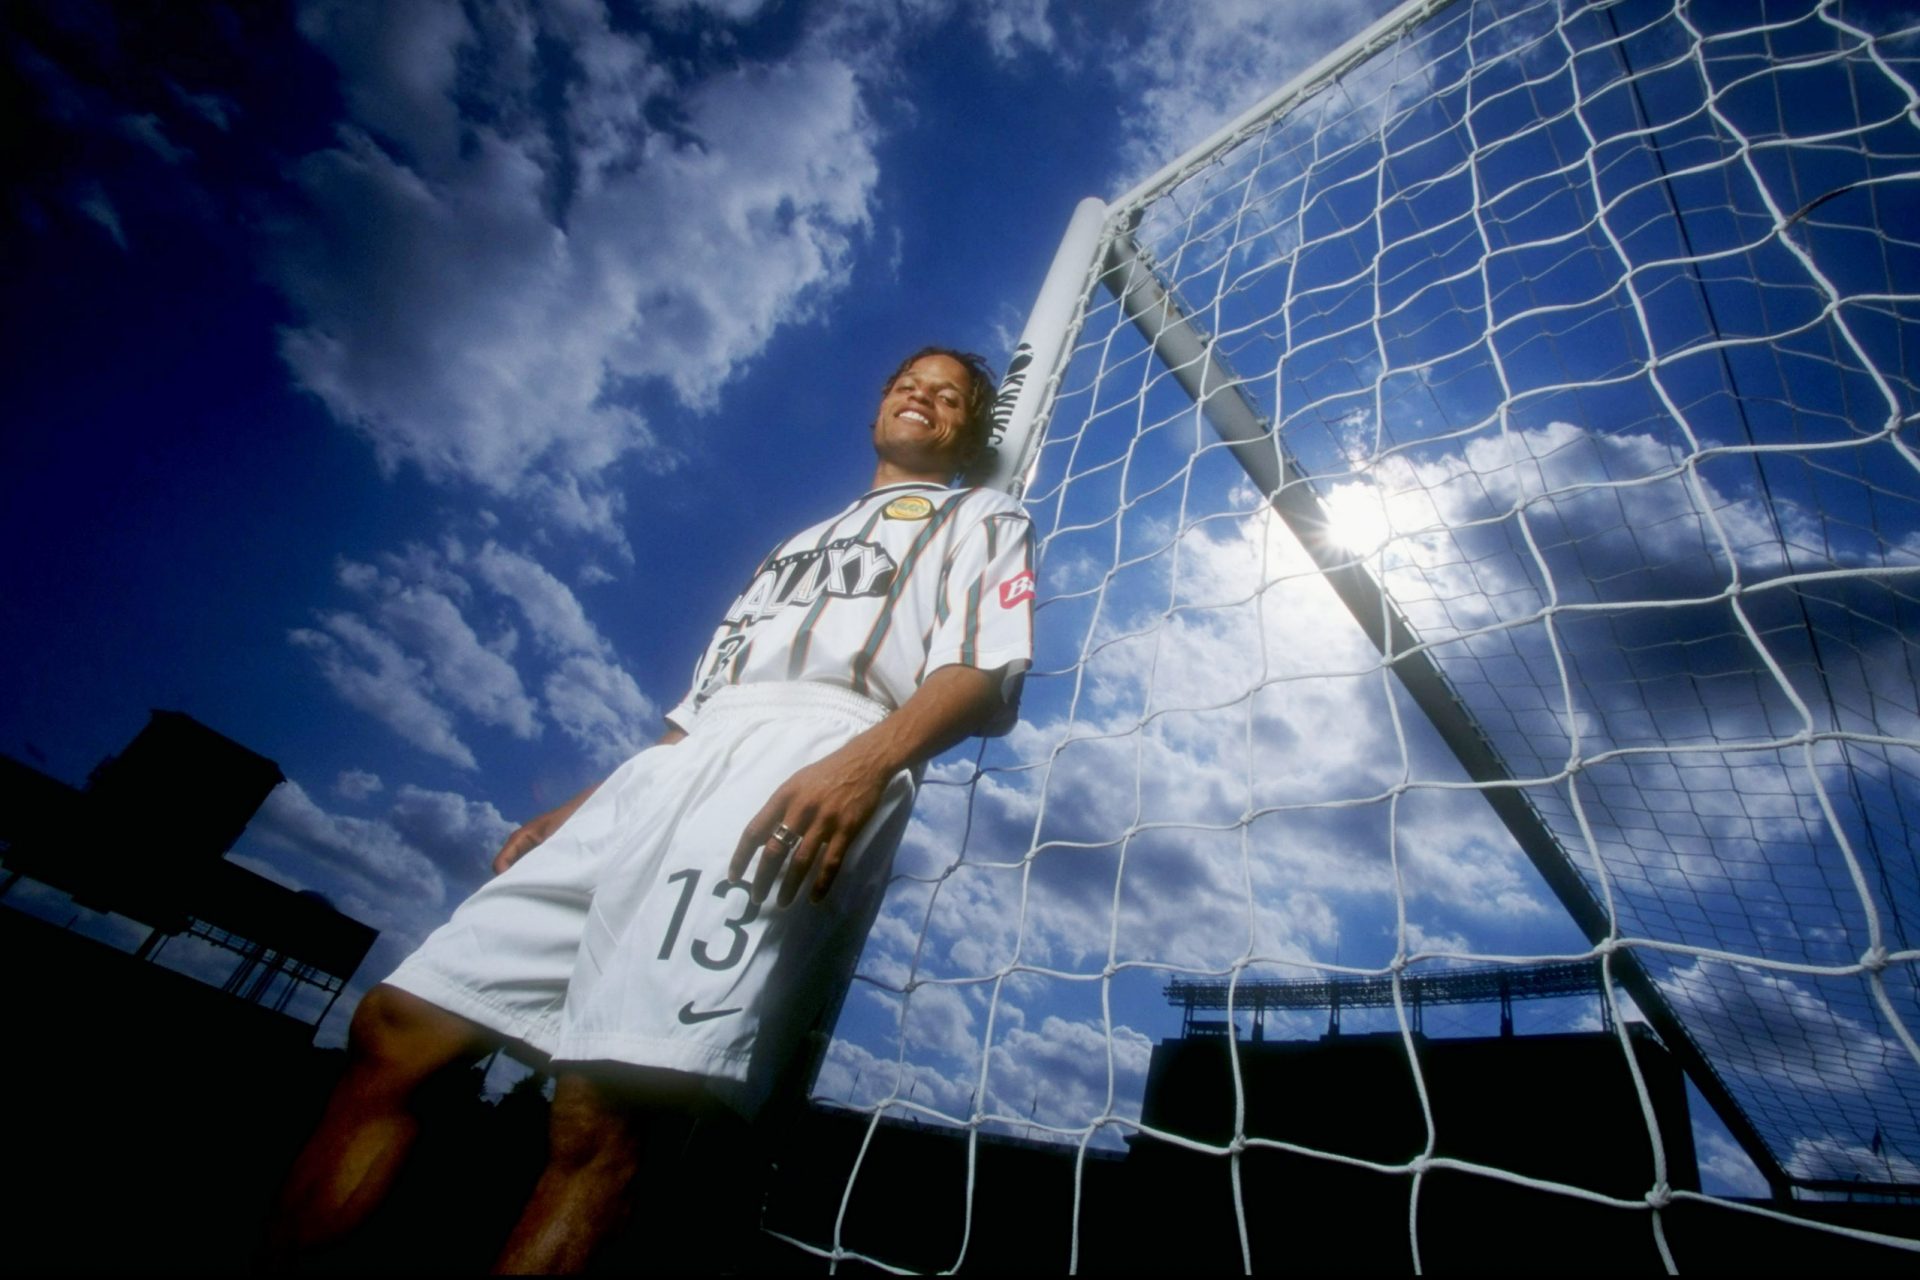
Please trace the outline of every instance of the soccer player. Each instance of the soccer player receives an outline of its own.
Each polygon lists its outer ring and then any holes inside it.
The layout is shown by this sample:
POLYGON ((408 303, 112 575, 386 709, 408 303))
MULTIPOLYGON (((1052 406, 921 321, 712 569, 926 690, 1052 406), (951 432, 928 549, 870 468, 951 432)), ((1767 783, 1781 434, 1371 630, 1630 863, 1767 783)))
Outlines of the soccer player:
POLYGON ((278 1258, 337 1239, 363 1220, 390 1187, 418 1131, 409 1101, 427 1081, 508 1042, 549 1061, 556 1078, 548 1163, 498 1262, 506 1272, 576 1271, 632 1208, 637 1171, 685 1134, 675 1126, 714 1099, 751 1118, 796 1060, 810 1028, 837 1005, 879 901, 922 766, 970 734, 1004 732, 1014 722, 1020 679, 1031 657, 1033 579, 1029 521, 1010 497, 951 484, 985 443, 994 386, 980 357, 929 347, 907 358, 888 381, 871 431, 877 462, 870 490, 831 518, 777 544, 721 621, 663 737, 595 786, 513 832, 493 862, 497 873, 357 1008, 351 1028, 348 1066, 285 1189, 268 1248, 278 1258))

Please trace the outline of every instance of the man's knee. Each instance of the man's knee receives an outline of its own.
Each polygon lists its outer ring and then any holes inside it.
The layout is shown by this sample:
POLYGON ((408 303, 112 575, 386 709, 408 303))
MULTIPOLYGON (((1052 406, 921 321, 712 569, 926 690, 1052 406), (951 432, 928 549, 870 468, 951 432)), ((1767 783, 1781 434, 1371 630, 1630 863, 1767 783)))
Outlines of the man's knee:
POLYGON ((355 1067, 416 1082, 454 1063, 476 1058, 490 1046, 492 1036, 476 1024, 398 988, 382 984, 371 989, 357 1007, 350 1026, 349 1049, 355 1067))

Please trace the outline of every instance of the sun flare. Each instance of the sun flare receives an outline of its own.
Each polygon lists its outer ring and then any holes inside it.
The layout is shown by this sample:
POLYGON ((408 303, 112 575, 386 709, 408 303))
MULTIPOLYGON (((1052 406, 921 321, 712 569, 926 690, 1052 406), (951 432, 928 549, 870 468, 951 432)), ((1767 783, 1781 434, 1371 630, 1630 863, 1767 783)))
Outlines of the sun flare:
POLYGON ((1325 505, 1328 517, 1327 533, 1331 542, 1356 555, 1369 555, 1379 550, 1393 534, 1392 524, 1379 493, 1372 485, 1362 482, 1337 486, 1326 498, 1325 505))

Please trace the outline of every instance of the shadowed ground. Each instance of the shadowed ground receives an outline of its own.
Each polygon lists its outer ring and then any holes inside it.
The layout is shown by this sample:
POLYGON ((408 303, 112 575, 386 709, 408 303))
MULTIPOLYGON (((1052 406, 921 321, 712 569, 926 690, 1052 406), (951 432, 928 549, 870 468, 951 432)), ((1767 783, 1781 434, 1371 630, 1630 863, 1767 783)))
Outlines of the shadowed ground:
MULTIPOLYGON (((247 1270, 284 1171, 316 1115, 344 1055, 308 1045, 309 1027, 10 910, 0 909, 0 957, 16 991, 13 1048, 4 1065, 9 1192, 5 1270, 119 1274, 230 1273, 247 1270)), ((832 1241, 845 1187, 866 1144, 840 1237, 844 1247, 918 1270, 952 1267, 966 1239, 965 1270, 976 1273, 1065 1272, 1075 1203, 1072 1150, 983 1135, 970 1158, 962 1133, 888 1120, 869 1136, 867 1116, 812 1108, 756 1141, 740 1130, 711 1131, 649 1189, 642 1224, 611 1246, 600 1273, 824 1274, 825 1261, 783 1245, 760 1226, 821 1245, 832 1241)), ((449 1075, 424 1101, 428 1132, 390 1202, 351 1245, 312 1260, 313 1273, 475 1273, 485 1271, 544 1162, 546 1099, 533 1087, 488 1102, 474 1070, 449 1075)), ((1227 1161, 1140 1139, 1129 1154, 1090 1152, 1081 1176, 1080 1267, 1086 1273, 1238 1272, 1241 1264, 1227 1161)), ((1429 1178, 1419 1211, 1423 1259, 1430 1273, 1658 1274, 1646 1216, 1454 1174, 1429 1178)), ((1408 1269, 1407 1180, 1267 1152, 1244 1158, 1241 1187, 1257 1271, 1403 1273, 1408 1269)), ((1913 1256, 1711 1207, 1677 1206, 1666 1215, 1669 1237, 1683 1273, 1912 1273, 1913 1256)), ((1830 1220, 1902 1236, 1920 1234, 1912 1207, 1838 1204, 1800 1207, 1830 1220)), ((1159 1051, 1183 1098, 1202 1096, 1225 1045, 1169 1049, 1159 1051)), ((1368 1115, 1364 1099, 1328 1096, 1328 1076, 1306 1101, 1319 1118, 1368 1115)), ((1525 1124, 1534 1137, 1565 1126, 1529 1106, 1525 1124)), ((1249 1125, 1278 1123, 1278 1110, 1249 1113, 1249 1125)), ((1274 1055, 1313 1058, 1311 1044, 1274 1055)), ((1400 1108, 1373 1108, 1398 1127, 1400 1108)), ((1378 1102, 1383 1085, 1356 1080, 1378 1102)))

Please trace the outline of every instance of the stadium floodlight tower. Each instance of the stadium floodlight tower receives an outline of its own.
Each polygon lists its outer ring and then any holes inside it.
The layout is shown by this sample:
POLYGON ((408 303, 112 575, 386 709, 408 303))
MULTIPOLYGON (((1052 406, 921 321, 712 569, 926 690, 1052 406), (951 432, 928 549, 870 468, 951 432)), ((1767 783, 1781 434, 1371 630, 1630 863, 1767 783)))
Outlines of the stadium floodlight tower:
MULTIPOLYGON (((1188 825, 1255 836, 1356 807, 1355 791, 1273 797, 1261 706, 1312 677, 1309 653, 1275 653, 1261 601, 1310 577, 1330 588, 1372 647, 1366 675, 1399 688, 1384 699, 1386 846, 1399 928, 1394 991, 1408 965, 1594 958, 1675 1056, 1779 1200, 1837 1192, 1920 1193, 1920 949, 1920 603, 1920 386, 1920 25, 1887 7, 1798 0, 1756 6, 1665 0, 1411 0, 1129 193, 1078 207, 1013 359, 985 481, 1023 496, 1042 535, 1041 628, 1079 622, 1082 666, 1148 653, 1133 734, 1174 718, 1244 708, 1250 754, 1243 808, 1188 825), (1400 805, 1416 794, 1472 788, 1492 810, 1590 944, 1583 956, 1467 956, 1409 934, 1400 805), (1252 608, 1260 654, 1241 683, 1163 697, 1167 654, 1227 607, 1252 608), (1231 600, 1181 576, 1233 530, 1261 576, 1231 600), (1150 571, 1159 602, 1148 609, 1123 587, 1150 571), (1425 741, 1442 742, 1455 765, 1427 769, 1425 741)), ((1656 1154, 1646 1197, 1656 1238, 1667 1189, 1652 1108, 1643 1106, 1656 1154)), ((1192 976, 1234 976, 1266 957, 1254 945, 1236 962, 1192 976)), ((1070 718, 1052 758, 1091 735, 1070 718)), ((1320 677, 1354 676, 1338 643, 1320 677)))

